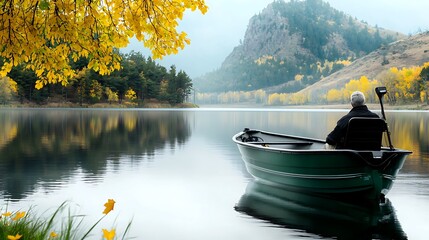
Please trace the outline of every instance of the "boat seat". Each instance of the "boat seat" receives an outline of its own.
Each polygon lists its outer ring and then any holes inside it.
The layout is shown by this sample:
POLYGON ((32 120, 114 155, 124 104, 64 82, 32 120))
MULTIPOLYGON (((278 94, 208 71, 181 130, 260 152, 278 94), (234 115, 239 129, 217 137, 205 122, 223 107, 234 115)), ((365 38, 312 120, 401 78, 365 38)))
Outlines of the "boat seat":
POLYGON ((387 131, 387 125, 384 119, 379 118, 357 117, 352 117, 349 121, 346 135, 343 148, 357 150, 363 150, 380 151, 381 147, 383 132, 387 131))

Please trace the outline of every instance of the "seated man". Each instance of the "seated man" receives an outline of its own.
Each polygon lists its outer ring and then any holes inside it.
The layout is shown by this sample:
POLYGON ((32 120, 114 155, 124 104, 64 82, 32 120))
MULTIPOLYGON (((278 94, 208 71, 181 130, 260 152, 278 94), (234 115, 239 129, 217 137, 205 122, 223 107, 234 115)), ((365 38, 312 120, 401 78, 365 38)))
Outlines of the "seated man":
POLYGON ((344 138, 345 140, 348 124, 350 119, 354 117, 368 117, 379 118, 379 116, 369 110, 365 104, 365 97, 363 93, 359 91, 356 91, 351 94, 351 102, 352 108, 348 114, 344 116, 338 121, 336 126, 332 132, 327 136, 326 141, 326 148, 329 149, 341 148, 344 144, 344 138))

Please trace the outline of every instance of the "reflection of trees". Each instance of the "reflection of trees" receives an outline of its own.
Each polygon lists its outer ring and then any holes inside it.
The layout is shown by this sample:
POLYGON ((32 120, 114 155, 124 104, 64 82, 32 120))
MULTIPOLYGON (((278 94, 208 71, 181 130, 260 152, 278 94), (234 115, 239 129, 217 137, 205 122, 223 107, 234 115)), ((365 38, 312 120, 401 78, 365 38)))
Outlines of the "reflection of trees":
POLYGON ((13 199, 21 198, 27 192, 32 190, 35 185, 45 182, 60 182, 78 170, 89 176, 99 175, 104 173, 108 160, 120 165, 121 156, 139 156, 129 158, 134 161, 145 156, 153 156, 156 150, 164 148, 167 144, 172 145, 183 144, 191 134, 189 126, 183 112, 155 111, 61 110, 5 110, 0 112, 0 125, 8 131, 1 131, 0 150, 0 185, 5 195, 9 195, 13 199))
POLYGON ((429 141, 428 137, 429 129, 429 118, 427 112, 399 112, 401 113, 389 114, 391 119, 388 119, 390 129, 392 133, 392 140, 395 147, 406 149, 413 151, 413 154, 408 157, 407 161, 413 161, 413 164, 409 164, 409 170, 418 173, 425 173, 429 172, 429 141), (427 165, 426 169, 423 168, 427 165))
POLYGON ((9 115, 2 114, 1 116, 0 114, 0 149, 2 148, 12 140, 16 137, 17 133, 17 124, 13 121, 9 115))

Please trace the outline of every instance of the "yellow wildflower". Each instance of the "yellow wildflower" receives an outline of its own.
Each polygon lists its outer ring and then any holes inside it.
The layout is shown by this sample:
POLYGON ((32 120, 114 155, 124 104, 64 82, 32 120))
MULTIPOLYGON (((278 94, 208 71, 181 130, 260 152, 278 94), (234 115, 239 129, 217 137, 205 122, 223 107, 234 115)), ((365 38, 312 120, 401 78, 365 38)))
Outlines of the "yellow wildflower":
POLYGON ((16 234, 15 236, 11 235, 8 235, 7 238, 9 240, 19 240, 22 236, 23 235, 16 234))
POLYGON ((107 240, 113 240, 115 236, 115 229, 113 229, 110 231, 109 231, 106 229, 102 229, 103 233, 103 237, 107 240))
POLYGON ((113 199, 108 199, 108 201, 104 204, 105 208, 105 211, 104 209, 103 214, 107 214, 111 211, 113 210, 115 202, 113 199))
POLYGON ((53 231, 50 233, 50 238, 54 238, 58 236, 58 234, 53 231))
POLYGON ((11 212, 5 212, 7 213, 3 213, 2 216, 8 217, 11 216, 11 212))
POLYGON ((26 213, 25 211, 20 212, 18 211, 15 215, 14 219, 13 217, 12 220, 16 221, 24 217, 26 213))

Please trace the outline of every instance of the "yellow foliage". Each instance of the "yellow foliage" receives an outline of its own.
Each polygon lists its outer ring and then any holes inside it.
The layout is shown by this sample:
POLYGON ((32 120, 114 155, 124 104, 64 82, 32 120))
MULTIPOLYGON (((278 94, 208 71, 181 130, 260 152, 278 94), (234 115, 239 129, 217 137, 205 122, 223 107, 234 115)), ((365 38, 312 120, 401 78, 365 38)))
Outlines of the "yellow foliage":
POLYGON ((239 103, 241 99, 245 100, 246 98, 245 92, 239 92, 233 91, 235 92, 230 92, 222 93, 217 96, 218 102, 223 104, 232 103, 239 103))
POLYGON ((109 87, 106 87, 105 90, 105 92, 107 96, 109 102, 117 102, 119 99, 118 94, 117 92, 113 92, 109 87))
POLYGON ((365 76, 360 76, 362 77, 358 80, 353 79, 349 81, 350 82, 345 85, 345 89, 344 96, 347 100, 349 98, 352 92, 357 91, 361 91, 366 97, 366 101, 369 102, 373 102, 375 101, 375 97, 374 90, 379 84, 380 83, 376 80, 370 80, 365 76))
POLYGON ((426 92, 425 91, 421 91, 420 94, 420 100, 421 102, 425 102, 428 97, 427 95, 426 97, 426 92))
POLYGON ((379 76, 380 80, 389 90, 389 98, 395 102, 397 101, 404 102, 422 102, 426 101, 427 92, 423 91, 426 87, 421 81, 422 80, 420 76, 421 72, 425 67, 429 67, 429 62, 425 62, 422 66, 412 66, 408 68, 403 68, 399 69, 395 67, 390 68, 389 70, 383 73, 379 76))
POLYGON ((351 61, 347 59, 345 60, 340 60, 342 59, 335 61, 332 62, 327 60, 325 60, 322 64, 321 62, 317 62, 317 68, 319 73, 321 73, 327 70, 331 71, 333 68, 335 63, 336 64, 340 64, 344 66, 347 66, 351 64, 351 61))
POLYGON ((89 96, 94 99, 99 100, 101 99, 103 91, 102 85, 96 80, 92 80, 90 86, 89 96))
POLYGON ((338 102, 342 102, 343 100, 343 94, 341 90, 336 89, 333 89, 329 90, 326 96, 328 103, 338 102))
POLYGON ((0 9, 0 43, 1 48, 0 55, 4 60, 0 72, 0 76, 5 77, 14 66, 24 63, 27 68, 33 70, 38 78, 35 87, 40 88, 49 83, 60 83, 64 85, 77 74, 70 66, 69 58, 75 61, 82 57, 88 58, 89 62, 88 67, 104 75, 120 69, 120 58, 115 49, 127 46, 131 37, 135 37, 151 50, 155 59, 171 54, 175 54, 186 45, 190 43, 185 32, 177 32, 178 25, 186 10, 198 10, 205 15, 208 8, 203 0, 172 0, 168 1, 150 0, 139 1, 135 0, 124 1, 120 0, 64 0, 60 1, 52 0, 11 0, 3 3, 0 9))
POLYGON ((303 93, 297 92, 299 93, 294 93, 290 95, 289 103, 292 104, 297 105, 306 104, 308 102, 307 97, 308 96, 304 93, 303 93))
POLYGON ((12 92, 16 94, 17 92, 18 94, 18 90, 17 83, 15 81, 10 78, 9 79, 9 86, 12 92))
POLYGON ((125 94, 125 99, 130 100, 128 101, 133 101, 137 99, 136 92, 132 89, 131 88, 127 90, 125 94))
POLYGON ((295 75, 295 79, 294 77, 295 81, 301 81, 303 79, 304 75, 299 74, 295 75))
POLYGON ((361 76, 360 80, 355 79, 351 79, 342 89, 330 89, 326 95, 326 100, 330 103, 336 102, 341 103, 350 101, 350 95, 355 91, 359 91, 363 92, 366 97, 366 102, 375 102, 375 97, 374 90, 380 83, 376 80, 370 80, 365 76, 361 76))
POLYGON ((347 66, 351 64, 351 61, 347 59, 345 60, 337 60, 336 62, 337 64, 341 64, 345 66, 347 66))
POLYGON ((18 90, 17 87, 17 83, 8 77, 0 77, 0 104, 2 104, 11 100, 16 95, 18 90))
POLYGON ((256 102, 259 103, 264 103, 266 100, 266 92, 263 90, 257 90, 257 92, 256 90, 254 94, 255 96, 256 102))
POLYGON ((404 101, 407 101, 414 100, 420 91, 419 91, 417 82, 420 78, 420 73, 422 69, 422 67, 411 67, 409 68, 404 68, 400 69, 394 68, 391 69, 391 72, 394 73, 397 79, 395 82, 395 87, 398 91, 398 92, 397 96, 404 101))
POLYGON ((196 98, 197 102, 208 103, 219 103, 223 104, 244 102, 267 103, 267 93, 263 90, 258 90, 254 91, 248 91, 250 92, 242 91, 236 91, 220 93, 197 93, 196 98))
POLYGON ((279 105, 280 103, 280 94, 276 93, 272 93, 274 94, 270 94, 268 97, 268 105, 279 105))
POLYGON ((255 60, 255 63, 259 65, 267 64, 265 63, 270 60, 274 60, 276 59, 272 56, 268 55, 265 55, 255 60))
POLYGON ((280 99, 279 97, 280 102, 282 105, 286 105, 288 101, 288 94, 283 93, 281 94, 280 95, 280 99))
POLYGON ((308 97, 306 93, 296 93, 289 94, 283 93, 274 93, 269 95, 268 97, 267 104, 270 105, 286 105, 290 104, 295 105, 302 105, 308 103, 308 97))

